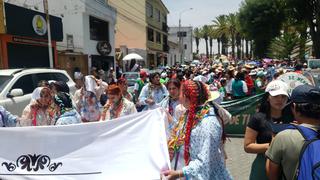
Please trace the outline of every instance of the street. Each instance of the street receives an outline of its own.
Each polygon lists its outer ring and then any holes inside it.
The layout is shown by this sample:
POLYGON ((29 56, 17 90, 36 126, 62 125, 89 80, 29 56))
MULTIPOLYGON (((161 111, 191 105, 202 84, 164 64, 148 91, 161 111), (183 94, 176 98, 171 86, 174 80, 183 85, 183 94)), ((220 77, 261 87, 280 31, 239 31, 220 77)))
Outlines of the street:
POLYGON ((252 161, 254 160, 255 156, 254 154, 249 154, 243 151, 243 138, 239 138, 231 137, 233 138, 228 138, 226 145, 226 151, 228 156, 227 163, 227 167, 231 174, 235 180, 245 180, 249 179, 250 172, 252 161))

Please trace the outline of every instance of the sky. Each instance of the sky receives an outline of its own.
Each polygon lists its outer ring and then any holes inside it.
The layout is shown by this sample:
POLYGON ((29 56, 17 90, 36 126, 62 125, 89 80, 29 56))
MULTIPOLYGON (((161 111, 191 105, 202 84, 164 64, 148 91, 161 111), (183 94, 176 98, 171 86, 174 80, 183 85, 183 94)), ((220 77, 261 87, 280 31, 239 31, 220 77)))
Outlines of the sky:
MULTIPOLYGON (((237 12, 239 8, 241 3, 244 0, 162 0, 170 12, 167 18, 169 26, 178 26, 179 22, 179 14, 184 11, 181 15, 181 26, 187 26, 200 27, 206 24, 212 24, 212 20, 216 17, 223 14, 227 14, 237 12), (193 8, 191 11, 187 9, 193 8)), ((199 48, 201 53, 205 53, 205 44, 204 40, 200 40, 200 44, 199 48)), ((217 44, 218 43, 214 42, 213 49, 214 53, 218 52, 217 51, 217 44)), ((193 48, 195 52, 196 48, 194 43, 193 48)))

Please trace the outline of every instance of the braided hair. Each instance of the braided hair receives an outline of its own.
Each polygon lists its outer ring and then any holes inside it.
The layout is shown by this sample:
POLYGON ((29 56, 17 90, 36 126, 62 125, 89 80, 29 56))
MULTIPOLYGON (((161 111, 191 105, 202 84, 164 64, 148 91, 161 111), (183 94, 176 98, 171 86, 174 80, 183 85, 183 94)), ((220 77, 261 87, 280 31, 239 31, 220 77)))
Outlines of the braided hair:
POLYGON ((182 88, 182 92, 184 93, 185 97, 189 99, 190 103, 189 111, 188 114, 188 118, 186 124, 185 140, 184 147, 184 158, 186 166, 189 163, 190 159, 190 152, 189 154, 190 148, 190 137, 192 128, 195 122, 196 112, 197 114, 197 109, 199 106, 204 104, 207 100, 209 96, 209 94, 208 90, 205 85, 205 84, 199 81, 188 80, 183 83, 182 88))
POLYGON ((54 97, 54 103, 58 106, 60 107, 60 113, 61 115, 65 113, 68 108, 72 108, 73 107, 71 97, 70 99, 70 95, 64 92, 58 92, 54 97))

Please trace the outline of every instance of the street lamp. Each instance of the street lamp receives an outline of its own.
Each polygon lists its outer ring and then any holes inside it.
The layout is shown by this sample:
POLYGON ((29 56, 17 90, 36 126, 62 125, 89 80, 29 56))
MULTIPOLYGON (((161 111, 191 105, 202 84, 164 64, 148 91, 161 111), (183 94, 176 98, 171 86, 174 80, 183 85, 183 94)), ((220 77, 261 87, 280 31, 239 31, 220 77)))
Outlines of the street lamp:
POLYGON ((180 64, 182 64, 182 51, 183 53, 182 46, 182 41, 181 26, 181 15, 185 12, 192 10, 193 10, 193 8, 190 8, 182 10, 179 14, 179 26, 178 30, 179 44, 180 61, 180 64))

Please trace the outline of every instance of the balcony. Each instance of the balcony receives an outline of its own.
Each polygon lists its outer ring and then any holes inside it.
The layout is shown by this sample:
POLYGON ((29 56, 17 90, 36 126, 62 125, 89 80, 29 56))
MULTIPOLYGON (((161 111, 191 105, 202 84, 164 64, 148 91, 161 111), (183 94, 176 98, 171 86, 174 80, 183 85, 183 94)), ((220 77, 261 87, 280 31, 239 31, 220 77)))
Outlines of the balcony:
POLYGON ((169 32, 169 28, 167 24, 168 23, 163 22, 162 25, 162 31, 169 33, 167 32, 169 32))

